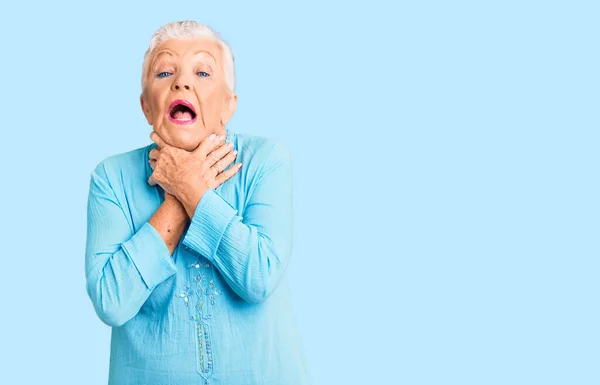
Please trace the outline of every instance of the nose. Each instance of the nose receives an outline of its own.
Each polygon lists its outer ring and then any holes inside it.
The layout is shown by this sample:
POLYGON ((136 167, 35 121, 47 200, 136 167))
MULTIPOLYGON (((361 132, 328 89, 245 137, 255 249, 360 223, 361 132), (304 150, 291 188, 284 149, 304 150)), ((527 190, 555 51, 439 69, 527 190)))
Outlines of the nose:
POLYGON ((190 88, 190 86, 189 85, 185 83, 180 81, 177 81, 173 83, 172 89, 174 90, 178 90, 182 89, 189 90, 190 88))

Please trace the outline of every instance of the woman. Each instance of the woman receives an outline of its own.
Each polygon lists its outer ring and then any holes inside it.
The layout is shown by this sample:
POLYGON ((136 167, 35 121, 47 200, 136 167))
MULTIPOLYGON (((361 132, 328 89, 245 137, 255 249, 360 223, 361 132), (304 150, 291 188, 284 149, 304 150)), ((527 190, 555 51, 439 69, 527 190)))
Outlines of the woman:
POLYGON ((261 137, 236 134, 225 127, 236 109, 233 58, 229 48, 210 28, 194 22, 177 22, 161 27, 153 36, 143 63, 141 106, 148 123, 153 127, 151 145, 106 158, 92 171, 88 205, 88 228, 86 250, 87 292, 100 319, 112 328, 109 384, 307 384, 309 380, 295 324, 286 274, 292 248, 292 167, 289 151, 279 142, 261 137))

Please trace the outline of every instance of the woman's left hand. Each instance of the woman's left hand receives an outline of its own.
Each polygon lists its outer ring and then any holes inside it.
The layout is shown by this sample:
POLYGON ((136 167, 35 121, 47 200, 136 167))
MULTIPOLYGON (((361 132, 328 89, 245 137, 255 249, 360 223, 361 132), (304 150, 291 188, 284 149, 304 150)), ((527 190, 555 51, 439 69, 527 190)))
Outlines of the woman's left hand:
POLYGON ((223 172, 222 171, 232 162, 236 154, 229 145, 220 145, 224 139, 215 137, 212 141, 206 138, 195 151, 188 151, 166 144, 154 130, 150 136, 151 140, 157 144, 157 148, 151 150, 149 154, 149 161, 153 171, 148 181, 150 185, 160 185, 164 191, 177 197, 189 213, 194 210, 197 203, 208 188, 215 188, 233 175, 239 168, 235 167, 223 172))

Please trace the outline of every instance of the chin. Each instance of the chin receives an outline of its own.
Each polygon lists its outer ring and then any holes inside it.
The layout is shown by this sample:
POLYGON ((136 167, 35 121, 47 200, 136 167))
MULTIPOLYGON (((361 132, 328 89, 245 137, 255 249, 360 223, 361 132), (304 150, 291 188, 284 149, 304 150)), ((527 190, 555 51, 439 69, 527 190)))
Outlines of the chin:
POLYGON ((178 127, 174 130, 170 129, 165 133, 161 132, 163 130, 157 131, 157 132, 166 143, 172 146, 189 151, 194 150, 198 146, 201 141, 201 134, 196 131, 189 130, 183 130, 178 127))
POLYGON ((200 140, 193 140, 189 138, 174 138, 172 146, 189 151, 195 150, 200 143, 200 140))

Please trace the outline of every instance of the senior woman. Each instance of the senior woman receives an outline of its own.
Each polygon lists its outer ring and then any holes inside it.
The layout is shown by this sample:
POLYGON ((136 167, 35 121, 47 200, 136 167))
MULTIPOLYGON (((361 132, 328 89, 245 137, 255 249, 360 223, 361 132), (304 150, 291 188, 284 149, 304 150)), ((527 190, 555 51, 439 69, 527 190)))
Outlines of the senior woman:
POLYGON ((110 357, 109 384, 308 384, 309 378, 294 318, 286 272, 292 249, 293 216, 292 207, 292 166, 289 152, 283 144, 271 139, 234 133, 225 127, 236 109, 233 57, 229 47, 209 27, 189 21, 171 23, 160 28, 153 36, 143 61, 141 106, 148 123, 153 127, 150 145, 106 158, 92 171, 88 203, 88 227, 86 247, 86 270, 87 292, 100 319, 112 328, 110 357))

